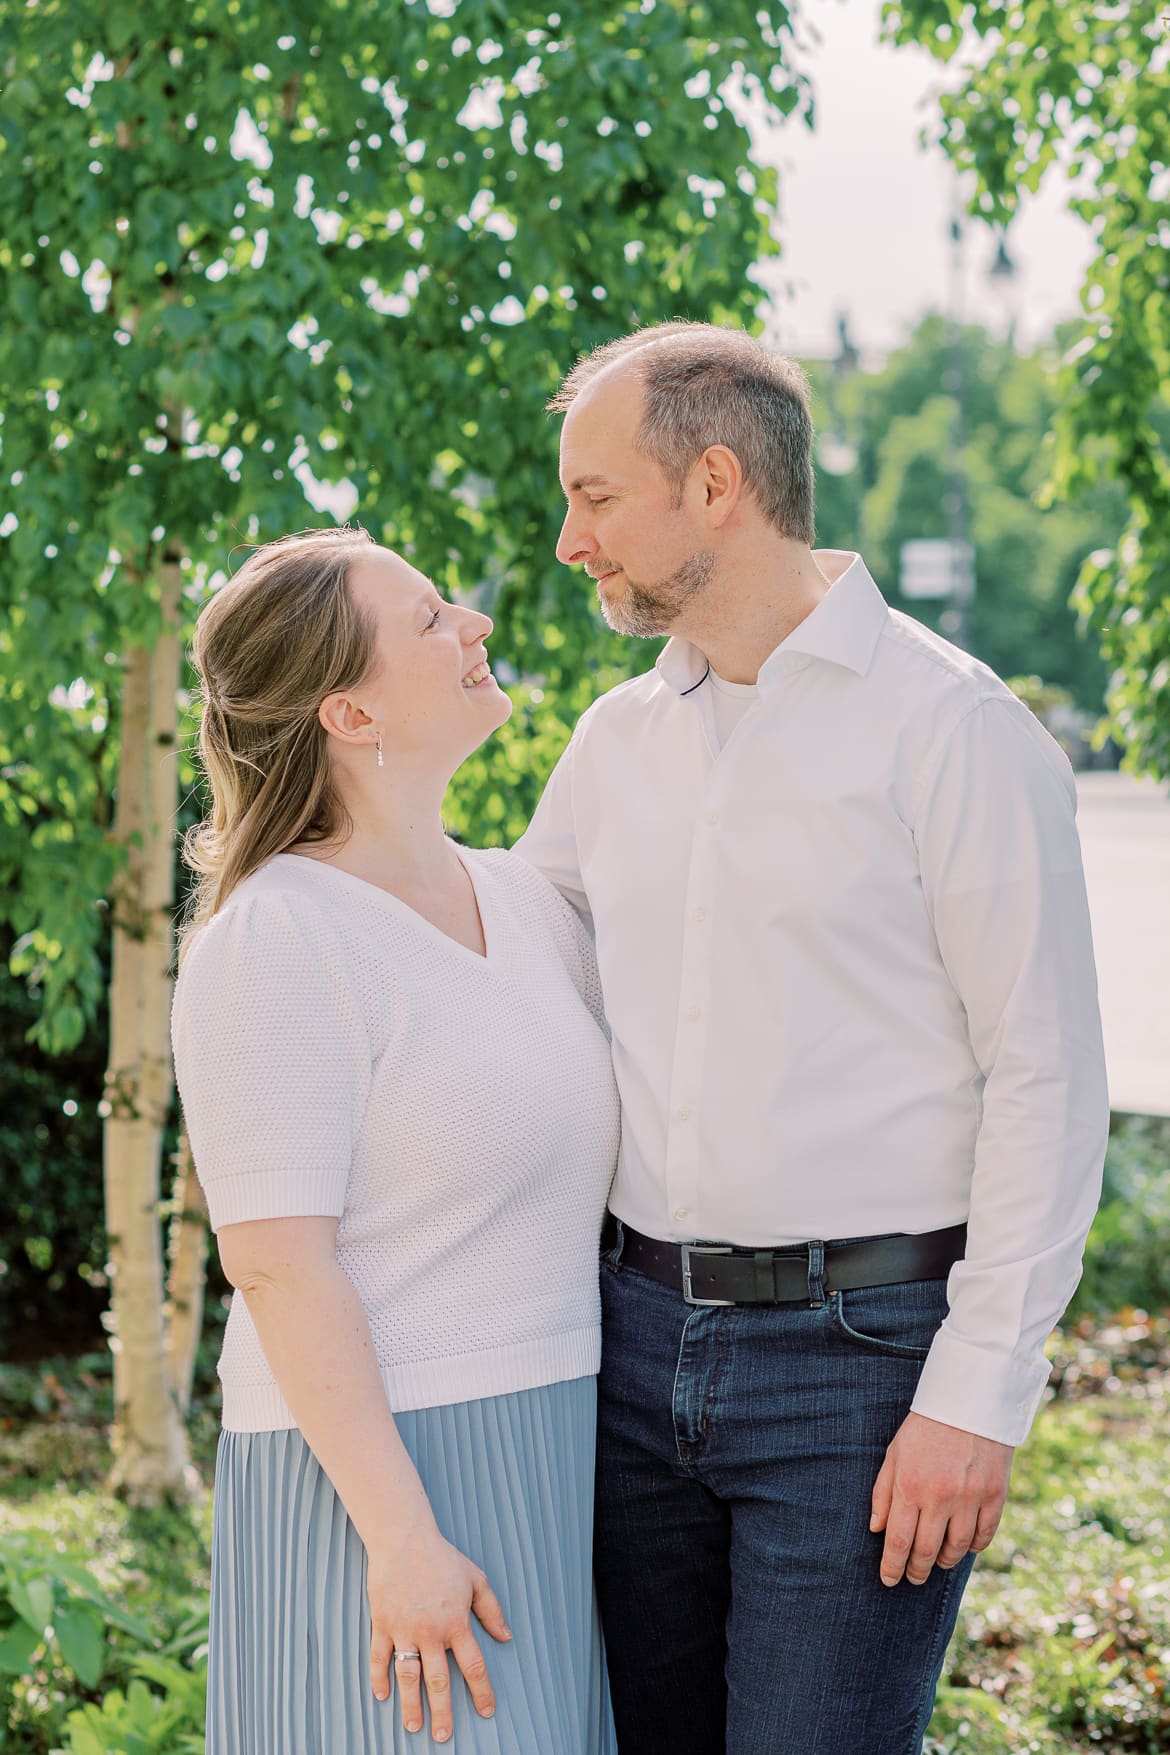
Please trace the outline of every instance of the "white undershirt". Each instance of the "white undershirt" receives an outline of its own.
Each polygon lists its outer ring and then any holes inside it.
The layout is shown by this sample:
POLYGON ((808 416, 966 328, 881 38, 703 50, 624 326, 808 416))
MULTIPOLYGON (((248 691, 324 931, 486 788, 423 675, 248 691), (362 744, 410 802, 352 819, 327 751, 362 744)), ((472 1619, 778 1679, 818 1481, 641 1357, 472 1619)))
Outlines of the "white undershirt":
POLYGON ((734 683, 723 678, 711 667, 706 686, 711 688, 711 709, 718 746, 721 750, 727 743, 732 732, 758 697, 758 685, 734 683))

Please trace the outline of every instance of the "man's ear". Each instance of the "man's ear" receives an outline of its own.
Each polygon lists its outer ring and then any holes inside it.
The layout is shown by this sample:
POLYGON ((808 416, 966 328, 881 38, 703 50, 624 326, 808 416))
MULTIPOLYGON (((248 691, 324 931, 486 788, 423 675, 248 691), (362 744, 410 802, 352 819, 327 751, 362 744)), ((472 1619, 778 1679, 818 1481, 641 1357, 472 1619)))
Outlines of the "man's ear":
POLYGON ((739 459, 730 448, 720 445, 708 447, 699 461, 707 521, 716 529, 724 524, 739 504, 743 493, 743 472, 739 459))

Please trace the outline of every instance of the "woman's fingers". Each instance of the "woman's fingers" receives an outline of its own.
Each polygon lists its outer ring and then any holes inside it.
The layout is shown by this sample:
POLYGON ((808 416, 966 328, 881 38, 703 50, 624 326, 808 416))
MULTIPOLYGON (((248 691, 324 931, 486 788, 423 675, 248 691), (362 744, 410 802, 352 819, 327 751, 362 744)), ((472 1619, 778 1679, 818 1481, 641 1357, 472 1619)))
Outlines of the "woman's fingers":
POLYGON ((442 1646, 433 1646, 423 1649, 422 1668, 430 1712, 431 1737, 434 1742, 444 1742, 450 1739, 452 1728, 451 1688, 446 1648, 442 1646))
POLYGON ((392 1644, 387 1634, 376 1627, 372 1631, 370 1654, 370 1679, 372 1689, 377 1699, 384 1700, 388 1698, 390 1687, 388 1672, 391 1658, 392 1644))
POLYGON ((409 1733, 421 1730, 423 1722, 421 1695, 422 1662, 419 1656, 406 1657, 396 1652, 393 1667, 398 1689, 404 1727, 409 1733))
POLYGON ((479 1573, 474 1581, 471 1608, 487 1631, 499 1641, 511 1640, 512 1636, 499 1601, 484 1574, 479 1573))
POLYGON ((469 1626, 454 1636, 451 1642, 451 1652, 467 1684, 477 1711, 481 1716, 490 1717, 495 1709, 495 1698, 483 1653, 469 1626))

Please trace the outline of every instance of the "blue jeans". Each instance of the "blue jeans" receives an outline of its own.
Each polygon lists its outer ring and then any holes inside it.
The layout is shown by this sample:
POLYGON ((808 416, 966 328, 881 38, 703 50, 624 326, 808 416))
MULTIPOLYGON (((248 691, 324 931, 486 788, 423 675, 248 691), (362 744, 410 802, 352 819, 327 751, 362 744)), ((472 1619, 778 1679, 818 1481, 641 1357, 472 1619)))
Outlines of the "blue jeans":
POLYGON ((882 1586, 878 1572, 883 1537, 868 1531, 871 1492, 887 1446, 909 1410, 924 1357, 947 1308, 945 1280, 826 1294, 814 1261, 808 1303, 704 1309, 620 1261, 620 1243, 602 1256, 603 1355, 600 1380, 595 1566, 621 1755, 918 1755, 973 1557, 946 1572, 934 1569, 925 1585, 882 1586))

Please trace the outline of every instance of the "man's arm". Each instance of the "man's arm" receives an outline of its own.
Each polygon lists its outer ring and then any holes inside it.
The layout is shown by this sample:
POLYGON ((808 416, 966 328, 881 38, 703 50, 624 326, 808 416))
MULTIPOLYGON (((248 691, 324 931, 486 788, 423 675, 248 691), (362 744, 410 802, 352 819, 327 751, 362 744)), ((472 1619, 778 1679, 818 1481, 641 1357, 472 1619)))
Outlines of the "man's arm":
POLYGON ((553 770, 526 832, 514 845, 513 850, 551 881, 592 930, 591 913, 582 878, 573 807, 573 769, 577 748, 576 732, 553 770))
POLYGON ((990 1541, 1006 1494, 1012 1448, 1025 1438, 1050 1373, 1043 1346, 1078 1282, 1085 1239, 1098 1203, 1108 1123, 1108 1101, 1088 910, 1075 817, 1075 785, 1066 759, 1021 704, 995 696, 978 703, 951 731, 923 778, 914 820, 923 889, 944 966, 966 1010, 972 1049, 984 1078, 982 1119, 976 1143, 966 1255, 949 1276, 950 1309, 924 1366, 910 1417, 896 1436, 874 1489, 874 1527, 887 1530, 882 1579, 923 1581, 936 1557, 946 1565, 990 1541))

